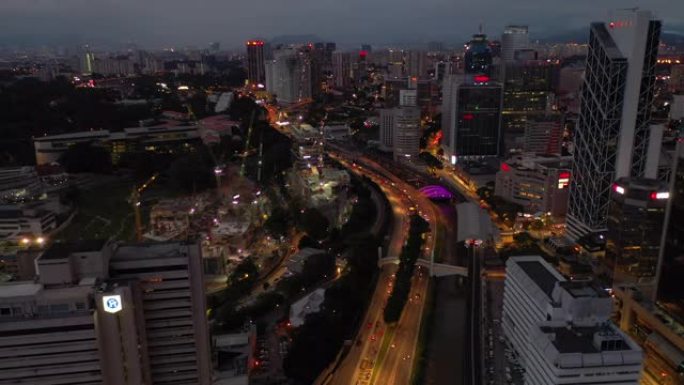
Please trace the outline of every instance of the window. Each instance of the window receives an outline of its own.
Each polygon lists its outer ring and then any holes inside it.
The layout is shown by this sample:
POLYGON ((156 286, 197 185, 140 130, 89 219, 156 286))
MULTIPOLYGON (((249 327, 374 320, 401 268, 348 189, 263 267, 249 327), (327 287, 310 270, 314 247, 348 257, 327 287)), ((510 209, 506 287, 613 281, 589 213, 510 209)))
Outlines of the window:
POLYGON ((81 302, 76 302, 75 305, 76 310, 85 310, 85 303, 81 302))
POLYGON ((0 309, 0 316, 10 316, 11 314, 11 308, 7 307, 3 307, 1 308, 0 309))

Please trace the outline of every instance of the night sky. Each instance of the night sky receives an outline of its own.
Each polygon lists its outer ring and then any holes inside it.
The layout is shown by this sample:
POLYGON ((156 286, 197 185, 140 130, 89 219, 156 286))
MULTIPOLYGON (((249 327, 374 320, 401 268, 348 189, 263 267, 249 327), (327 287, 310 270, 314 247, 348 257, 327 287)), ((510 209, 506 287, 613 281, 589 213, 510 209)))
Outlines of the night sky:
POLYGON ((204 47, 211 41, 219 41, 227 48, 236 46, 248 38, 307 34, 349 45, 364 42, 379 44, 419 43, 431 40, 461 41, 476 31, 481 21, 487 34, 498 36, 505 24, 529 24, 532 37, 540 38, 588 28, 588 22, 604 19, 608 9, 637 6, 654 11, 665 23, 665 30, 684 31, 684 0, 407 0, 0 0, 0 44, 59 44, 95 42, 106 43, 132 42, 149 47, 192 45, 204 47))

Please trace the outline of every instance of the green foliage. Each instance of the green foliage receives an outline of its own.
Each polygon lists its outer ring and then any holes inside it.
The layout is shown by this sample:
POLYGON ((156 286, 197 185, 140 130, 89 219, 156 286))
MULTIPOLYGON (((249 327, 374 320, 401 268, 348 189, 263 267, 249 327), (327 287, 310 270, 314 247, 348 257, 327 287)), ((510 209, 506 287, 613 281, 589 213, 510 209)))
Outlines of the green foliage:
POLYGON ((315 240, 323 240, 328 234, 329 221, 320 211, 314 208, 307 208, 299 218, 299 224, 303 231, 305 231, 309 236, 315 240))
POLYGON ((276 207, 271 213, 265 222, 264 225, 265 230, 273 237, 279 237, 284 235, 288 232, 291 218, 290 214, 287 210, 280 207, 276 207))
POLYGON ((186 193, 193 193, 202 191, 215 186, 215 177, 213 173, 213 166, 210 160, 205 156, 195 153, 191 153, 178 158, 172 162, 169 168, 169 175, 176 188, 186 193))
POLYGON ((110 153, 103 147, 84 142, 75 144, 68 149, 60 156, 59 163, 70 173, 82 173, 86 172, 104 174, 111 173, 112 169, 112 165, 110 153))
POLYGON ((377 270, 377 248, 379 241, 369 234, 364 234, 353 238, 348 245, 349 249, 348 267, 349 272, 336 281, 326 292, 321 312, 308 316, 304 325, 296 329, 293 334, 293 343, 283 363, 285 372, 288 377, 302 383, 312 383, 322 370, 332 362, 340 350, 345 339, 350 338, 354 333, 363 314, 366 301, 374 286, 373 276, 377 270))

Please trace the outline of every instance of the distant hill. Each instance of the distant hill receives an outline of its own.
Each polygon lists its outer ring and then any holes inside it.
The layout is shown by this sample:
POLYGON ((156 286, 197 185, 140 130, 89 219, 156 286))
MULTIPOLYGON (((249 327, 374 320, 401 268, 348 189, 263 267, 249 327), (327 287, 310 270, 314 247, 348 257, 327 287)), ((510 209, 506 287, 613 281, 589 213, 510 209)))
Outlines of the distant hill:
POLYGON ((326 41, 315 35, 311 34, 304 34, 302 35, 284 35, 273 37, 267 41, 273 45, 282 44, 284 45, 306 43, 313 42, 319 42, 326 41))
MULTIPOLYGON (((588 29, 582 29, 569 31, 545 37, 538 38, 539 41, 549 43, 575 42, 580 43, 587 42, 589 31, 588 29)), ((677 31, 668 31, 661 33, 661 41, 668 45, 680 46, 684 47, 684 33, 677 31)))

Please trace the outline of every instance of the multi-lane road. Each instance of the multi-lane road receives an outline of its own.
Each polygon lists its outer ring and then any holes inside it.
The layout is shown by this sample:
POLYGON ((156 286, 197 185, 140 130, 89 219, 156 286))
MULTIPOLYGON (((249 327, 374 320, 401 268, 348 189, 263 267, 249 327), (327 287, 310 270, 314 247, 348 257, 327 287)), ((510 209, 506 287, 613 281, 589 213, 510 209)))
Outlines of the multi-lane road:
MULTIPOLYGON (((338 385, 409 384, 411 378, 416 349, 429 281, 427 269, 417 268, 414 275, 409 300, 398 323, 391 326, 386 325, 383 320, 384 307, 392 287, 393 274, 396 270, 396 264, 383 265, 376 289, 361 328, 351 350, 333 373, 325 378, 321 383, 338 385)), ((391 205, 394 218, 394 224, 386 256, 398 258, 409 231, 408 214, 419 213, 430 223, 430 234, 427 238, 422 258, 430 259, 437 244, 436 229, 440 226, 449 227, 436 206, 413 187, 397 177, 380 165, 360 154, 337 149, 330 156, 349 168, 353 172, 371 178, 383 191, 391 205)))

